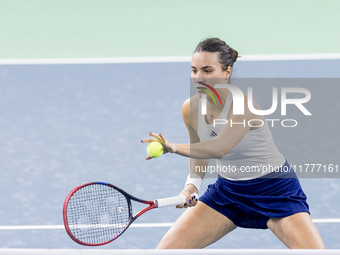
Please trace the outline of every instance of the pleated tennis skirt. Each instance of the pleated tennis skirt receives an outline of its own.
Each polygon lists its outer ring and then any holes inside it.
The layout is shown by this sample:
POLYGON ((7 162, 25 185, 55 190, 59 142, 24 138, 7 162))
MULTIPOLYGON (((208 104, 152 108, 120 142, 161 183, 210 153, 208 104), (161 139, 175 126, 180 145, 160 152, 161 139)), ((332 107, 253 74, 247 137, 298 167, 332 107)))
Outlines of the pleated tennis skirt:
POLYGON ((268 228, 267 223, 270 218, 283 218, 297 213, 304 212, 310 213, 308 205, 306 201, 307 198, 294 171, 290 167, 286 160, 285 165, 281 168, 288 167, 289 172, 274 172, 266 175, 266 178, 259 178, 243 181, 238 181, 230 180, 220 177, 217 180, 214 184, 208 186, 207 190, 199 200, 227 217, 237 226, 245 228, 251 228, 264 229, 268 228))

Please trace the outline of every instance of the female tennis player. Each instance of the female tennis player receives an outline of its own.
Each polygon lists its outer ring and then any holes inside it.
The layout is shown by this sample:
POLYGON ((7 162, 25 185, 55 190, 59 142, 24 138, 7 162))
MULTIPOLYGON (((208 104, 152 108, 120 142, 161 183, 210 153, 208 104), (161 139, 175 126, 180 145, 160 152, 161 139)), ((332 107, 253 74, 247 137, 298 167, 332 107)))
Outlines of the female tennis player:
MULTIPOLYGON (((295 174, 290 168, 285 158, 278 150, 274 143, 267 123, 264 116, 255 115, 249 111, 247 103, 247 94, 244 93, 244 115, 234 115, 232 93, 226 88, 215 88, 221 99, 222 105, 214 102, 211 97, 206 96, 206 115, 201 112, 203 95, 217 83, 227 84, 232 73, 232 67, 238 56, 238 52, 231 48, 223 41, 217 38, 210 38, 199 43, 192 57, 191 66, 192 70, 191 76, 197 91, 196 95, 186 100, 182 107, 182 115, 189 134, 190 144, 182 144, 170 143, 161 133, 149 133, 153 138, 145 139, 141 142, 159 141, 164 147, 165 153, 175 153, 189 158, 189 175, 184 189, 181 193, 187 197, 187 202, 177 207, 188 207, 162 239, 157 248, 166 249, 203 248, 215 242, 233 230, 237 227, 264 229, 268 228, 289 248, 298 248, 309 249, 324 248, 323 242, 309 214, 309 210, 305 195, 295 174), (220 172, 217 181, 208 188, 198 201, 190 197, 191 193, 198 192, 204 177, 204 172, 196 169, 203 169, 208 165, 209 159, 216 159, 216 165, 226 170, 220 172), (266 166, 276 167, 278 171, 270 172, 256 171, 241 171, 254 166, 260 168, 266 166), (237 124, 213 125, 214 119, 224 119, 237 124)), ((256 109, 262 110, 254 99, 252 104, 256 109)), ((152 159, 149 155, 145 159, 152 159)))

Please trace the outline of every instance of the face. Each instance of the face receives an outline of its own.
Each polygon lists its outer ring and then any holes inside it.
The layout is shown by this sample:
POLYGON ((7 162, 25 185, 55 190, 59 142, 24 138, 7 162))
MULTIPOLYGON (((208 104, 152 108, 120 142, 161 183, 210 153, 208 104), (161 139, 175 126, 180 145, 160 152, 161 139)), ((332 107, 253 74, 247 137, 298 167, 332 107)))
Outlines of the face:
POLYGON ((223 71, 221 64, 219 62, 219 53, 217 52, 212 53, 208 52, 197 52, 193 54, 191 64, 191 70, 192 68, 191 75, 192 81, 194 82, 198 95, 200 96, 206 92, 199 88, 208 89, 208 86, 203 85, 206 84, 212 87, 215 87, 215 84, 227 84, 229 78, 231 74, 232 68, 229 66, 227 70, 223 71))

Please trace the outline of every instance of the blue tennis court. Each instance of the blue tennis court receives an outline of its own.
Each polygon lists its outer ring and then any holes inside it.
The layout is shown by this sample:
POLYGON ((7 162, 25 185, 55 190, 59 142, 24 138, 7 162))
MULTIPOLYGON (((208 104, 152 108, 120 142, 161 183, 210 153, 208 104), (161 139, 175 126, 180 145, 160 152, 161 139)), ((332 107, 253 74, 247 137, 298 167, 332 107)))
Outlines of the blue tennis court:
MULTIPOLYGON (((172 155, 166 155, 150 161, 145 161, 146 145, 139 142, 148 136, 148 132, 161 132, 170 140, 182 143, 188 142, 187 132, 181 117, 181 106, 183 101, 190 96, 190 62, 176 63, 94 64, 0 65, 1 82, 0 93, 1 152, 0 156, 2 168, 1 189, 2 198, 1 215, 1 226, 19 226, 62 225, 62 204, 67 194, 76 186, 93 181, 103 181, 111 183, 145 199, 155 199, 177 194, 182 190, 188 170, 187 159, 172 155)), ((242 61, 235 65, 233 78, 267 77, 272 78, 339 78, 340 60, 302 60, 298 61, 242 61)), ((317 151, 322 157, 316 155, 315 140, 302 139, 303 144, 296 140, 304 133, 280 135, 280 130, 273 128, 272 132, 277 146, 292 163, 311 161, 310 156, 328 163, 339 164, 336 130, 331 128, 326 134, 319 134, 328 141, 318 140, 320 147, 317 151)), ((84 248, 73 242, 62 228, 0 230, 2 248, 84 248)), ((313 219, 339 219, 339 206, 340 178, 300 178, 302 185, 307 195, 313 219)), ((270 231, 237 229, 208 248, 225 248, 285 248, 270 231)), ((148 227, 132 227, 120 238, 102 249, 154 249, 169 227, 148 227)), ((146 214, 135 223, 172 223, 181 214, 182 210, 173 208, 164 208, 146 214)), ((315 223, 327 248, 339 248, 339 237, 340 223, 315 223)), ((322 97, 327 99, 320 111, 313 112, 316 120, 330 108, 339 109, 339 103, 336 99, 339 87, 324 89, 322 97)), ((315 126, 306 131, 306 136, 317 135, 318 128, 322 128, 324 124, 315 121, 315 126)), ((215 179, 209 178, 204 181, 203 192, 208 184, 215 179)), ((328 120, 334 125, 339 124, 338 120, 328 120)), ((312 96, 319 90, 314 88, 312 96)))

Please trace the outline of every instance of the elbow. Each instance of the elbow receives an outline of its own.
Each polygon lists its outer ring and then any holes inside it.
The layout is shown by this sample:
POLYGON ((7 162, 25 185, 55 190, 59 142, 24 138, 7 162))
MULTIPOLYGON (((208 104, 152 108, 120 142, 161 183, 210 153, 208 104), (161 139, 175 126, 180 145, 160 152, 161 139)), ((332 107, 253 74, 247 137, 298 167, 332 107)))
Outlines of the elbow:
POLYGON ((215 154, 214 152, 215 159, 222 159, 228 152, 228 147, 226 146, 224 146, 224 142, 223 141, 219 142, 221 143, 215 144, 215 154))
POLYGON ((222 159, 226 154, 224 151, 220 150, 216 153, 216 159, 222 159))

